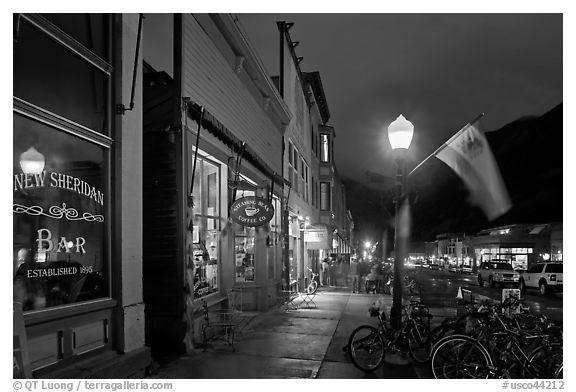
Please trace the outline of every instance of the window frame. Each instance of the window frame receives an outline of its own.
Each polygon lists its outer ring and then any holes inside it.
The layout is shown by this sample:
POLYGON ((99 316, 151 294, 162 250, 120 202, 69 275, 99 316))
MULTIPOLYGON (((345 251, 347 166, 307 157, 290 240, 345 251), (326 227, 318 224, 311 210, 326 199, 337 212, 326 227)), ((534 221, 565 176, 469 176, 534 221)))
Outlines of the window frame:
POLYGON ((331 211, 331 182, 321 181, 320 184, 320 210, 323 211, 331 211), (324 185, 325 185, 327 190, 325 193, 327 196, 327 206, 323 206, 323 199, 322 194, 323 196, 322 187, 324 185))
MULTIPOLYGON (((112 93, 114 69, 111 64, 100 57, 39 14, 18 14, 17 18, 21 18, 81 59, 101 71, 105 74, 107 88, 105 122, 104 129, 100 131, 81 125, 65 117, 36 105, 13 95, 13 113, 23 116, 35 121, 102 147, 104 159, 102 184, 103 188, 104 199, 109 201, 104 210, 104 259, 108 292, 106 296, 92 300, 60 305, 48 308, 36 310, 29 310, 24 313, 25 323, 32 322, 37 323, 50 321, 61 316, 62 312, 75 310, 80 306, 87 309, 93 306, 100 308, 113 307, 116 303, 115 295, 116 269, 112 262, 113 256, 112 241, 113 219, 112 192, 113 186, 112 177, 112 149, 115 141, 106 134, 113 134, 113 102, 112 93)), ((105 32, 108 49, 108 57, 113 61, 112 45, 113 39, 113 15, 109 14, 108 27, 105 32)))
POLYGON ((327 133, 322 133, 321 131, 320 136, 320 161, 323 163, 330 163, 331 161, 331 150, 330 135, 327 133), (324 159, 324 151, 324 147, 326 150, 326 159, 324 159), (325 143, 324 140, 324 136, 325 138, 325 143))

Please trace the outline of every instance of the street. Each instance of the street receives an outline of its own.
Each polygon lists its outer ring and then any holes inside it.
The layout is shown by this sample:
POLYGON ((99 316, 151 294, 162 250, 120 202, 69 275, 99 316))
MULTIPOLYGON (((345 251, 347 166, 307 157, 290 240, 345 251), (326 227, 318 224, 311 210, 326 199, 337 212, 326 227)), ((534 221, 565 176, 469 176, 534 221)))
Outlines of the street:
MULTIPOLYGON (((459 287, 466 290, 470 290, 473 297, 478 295, 488 297, 495 301, 500 301, 502 293, 500 285, 493 288, 487 287, 480 287, 477 282, 476 274, 462 274, 445 271, 421 269, 416 270, 417 281, 421 284, 422 290, 421 296, 423 301, 431 307, 450 307, 455 305, 459 287)), ((524 305, 529 306, 532 312, 542 314, 551 319, 558 322, 562 322, 563 318, 563 293, 556 293, 546 296, 542 296, 535 290, 529 290, 520 298, 524 299, 524 305)))

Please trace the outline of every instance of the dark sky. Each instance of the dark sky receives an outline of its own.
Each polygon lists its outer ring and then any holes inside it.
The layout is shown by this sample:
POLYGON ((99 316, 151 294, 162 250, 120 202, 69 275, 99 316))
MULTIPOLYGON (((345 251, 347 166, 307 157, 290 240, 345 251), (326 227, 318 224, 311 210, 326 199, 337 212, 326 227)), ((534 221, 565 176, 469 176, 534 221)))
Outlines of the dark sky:
POLYGON ((329 122, 336 130, 336 163, 341 176, 364 181, 366 170, 392 176, 396 169, 390 157, 387 125, 401 113, 415 125, 415 134, 411 147, 409 168, 415 166, 469 121, 484 111, 481 127, 485 131, 492 131, 525 115, 541 115, 563 101, 563 35, 563 14, 250 14, 237 14, 241 25, 271 75, 278 75, 279 39, 276 21, 295 22, 289 33, 293 41, 301 41, 295 52, 305 59, 300 63, 302 71, 320 71, 331 117, 329 122))

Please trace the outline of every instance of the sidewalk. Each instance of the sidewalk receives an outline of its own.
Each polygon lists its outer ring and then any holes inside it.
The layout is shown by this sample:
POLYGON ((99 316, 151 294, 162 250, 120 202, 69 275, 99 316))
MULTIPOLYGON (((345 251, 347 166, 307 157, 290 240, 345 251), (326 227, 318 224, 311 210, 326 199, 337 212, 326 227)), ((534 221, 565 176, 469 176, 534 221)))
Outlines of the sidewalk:
POLYGON ((368 316, 368 308, 377 298, 384 298, 385 306, 391 307, 392 299, 390 295, 358 294, 351 294, 348 288, 322 287, 315 298, 316 308, 286 311, 278 308, 255 314, 237 335, 235 352, 226 344, 216 343, 204 352, 200 349, 175 359, 167 361, 160 359, 158 371, 150 378, 183 379, 262 379, 303 378, 338 379, 380 378, 408 379, 431 378, 427 365, 415 366, 410 359, 404 359, 387 353, 384 365, 371 374, 366 374, 354 367, 347 354, 343 349, 352 330, 362 324, 376 324, 377 320, 368 316))

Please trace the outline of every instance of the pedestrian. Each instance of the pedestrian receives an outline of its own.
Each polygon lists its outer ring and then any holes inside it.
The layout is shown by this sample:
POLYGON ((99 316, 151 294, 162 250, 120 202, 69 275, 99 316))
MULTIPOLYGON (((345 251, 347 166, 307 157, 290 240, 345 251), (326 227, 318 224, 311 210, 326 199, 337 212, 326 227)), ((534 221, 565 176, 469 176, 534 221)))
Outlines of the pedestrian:
POLYGON ((349 272, 349 268, 350 266, 349 261, 344 258, 342 258, 341 271, 341 281, 343 286, 345 287, 349 287, 348 280, 349 272))
POLYGON ((322 285, 326 285, 328 284, 329 276, 329 267, 328 258, 324 258, 321 265, 321 279, 322 285))
POLYGON ((356 293, 358 291, 359 293, 359 281, 360 277, 358 273, 358 263, 356 259, 352 258, 350 262, 349 273, 349 280, 351 281, 352 293, 356 293))
POLYGON ((368 273, 369 273, 370 267, 368 263, 369 262, 363 261, 359 263, 358 268, 358 273, 360 277, 359 279, 359 283, 358 292, 360 293, 365 282, 365 278, 368 273))
POLYGON ((336 261, 331 258, 330 257, 329 266, 329 282, 330 286, 335 286, 336 284, 336 261))

